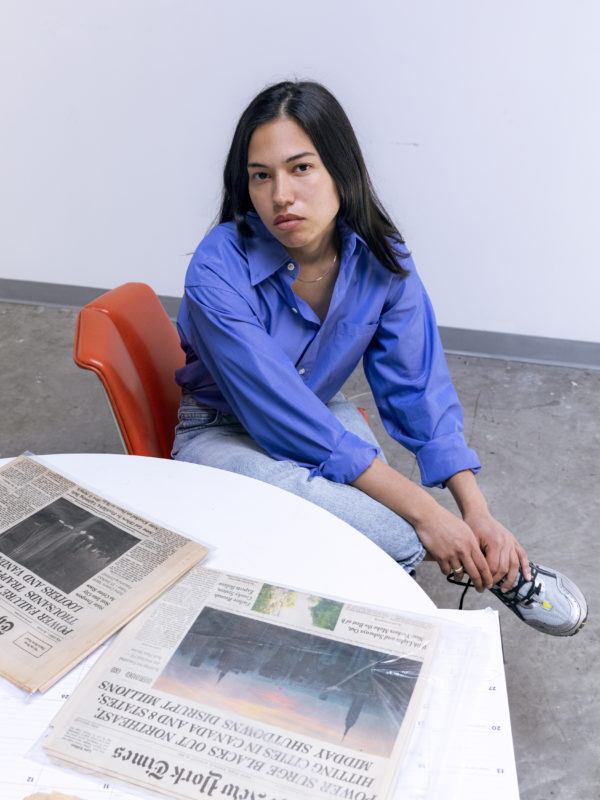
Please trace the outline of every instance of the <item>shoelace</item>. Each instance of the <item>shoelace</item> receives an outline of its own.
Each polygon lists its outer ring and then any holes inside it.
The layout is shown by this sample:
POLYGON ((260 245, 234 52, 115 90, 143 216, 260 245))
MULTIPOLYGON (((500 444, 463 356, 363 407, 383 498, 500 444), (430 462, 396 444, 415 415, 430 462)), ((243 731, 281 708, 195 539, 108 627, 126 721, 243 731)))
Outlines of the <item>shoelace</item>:
MULTIPOLYGON (((542 588, 542 582, 536 583, 538 572, 537 566, 529 561, 531 572, 531 586, 523 597, 519 597, 519 590, 530 581, 526 581, 521 570, 519 570, 517 581, 513 587, 506 592, 501 592, 497 584, 490 590, 516 614, 522 619, 524 619, 518 607, 520 605, 531 605, 534 601, 534 595, 539 595, 542 588)), ((454 573, 450 573, 447 577, 447 581, 464 587, 459 604, 459 610, 463 610, 463 605, 464 599, 469 589, 474 585, 472 581, 467 575, 467 581, 455 579, 454 573)))
POLYGON ((462 580, 462 579, 458 580, 454 577, 454 573, 450 573, 450 574, 446 576, 447 581, 456 585, 463 586, 464 589, 461 595, 458 608, 463 611, 463 602, 468 590, 474 585, 472 581, 469 576, 465 573, 461 576, 464 578, 466 575, 466 581, 462 580))

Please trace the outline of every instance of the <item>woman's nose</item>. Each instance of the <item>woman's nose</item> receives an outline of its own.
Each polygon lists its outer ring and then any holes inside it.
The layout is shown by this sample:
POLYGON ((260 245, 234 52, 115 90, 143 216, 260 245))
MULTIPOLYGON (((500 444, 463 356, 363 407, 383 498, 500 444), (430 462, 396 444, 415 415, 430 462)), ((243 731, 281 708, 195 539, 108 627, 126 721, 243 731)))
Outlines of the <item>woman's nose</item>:
POLYGON ((273 204, 278 207, 282 206, 286 206, 292 203, 294 199, 292 187, 290 180, 287 175, 281 175, 275 177, 273 184, 273 204))

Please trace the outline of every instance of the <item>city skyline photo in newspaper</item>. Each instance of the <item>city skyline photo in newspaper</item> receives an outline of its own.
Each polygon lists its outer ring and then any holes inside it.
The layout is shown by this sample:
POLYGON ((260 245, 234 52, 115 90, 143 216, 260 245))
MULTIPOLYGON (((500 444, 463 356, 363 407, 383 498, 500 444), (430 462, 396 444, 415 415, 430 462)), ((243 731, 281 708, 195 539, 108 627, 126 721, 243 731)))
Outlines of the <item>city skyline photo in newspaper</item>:
POLYGON ((0 552, 68 595, 141 541, 137 538, 64 498, 60 498, 0 534, 0 552))
POLYGON ((215 707, 223 711, 372 754, 387 757, 391 753, 416 683, 421 666, 420 662, 237 615, 206 606, 199 614, 155 683, 155 689, 215 707))

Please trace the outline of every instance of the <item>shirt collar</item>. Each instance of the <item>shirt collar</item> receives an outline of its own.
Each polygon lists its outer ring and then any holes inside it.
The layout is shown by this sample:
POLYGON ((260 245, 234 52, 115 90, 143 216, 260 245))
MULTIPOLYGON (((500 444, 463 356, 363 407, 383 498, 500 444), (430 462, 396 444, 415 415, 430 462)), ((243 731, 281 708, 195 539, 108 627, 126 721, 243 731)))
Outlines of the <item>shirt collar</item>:
MULTIPOLYGON (((251 282, 255 286, 270 276, 290 261, 290 256, 282 245, 268 230, 256 212, 248 212, 246 216, 248 222, 255 235, 244 239, 248 260, 251 282)), ((342 264, 353 255, 359 244, 367 248, 365 241, 338 214, 337 225, 341 241, 340 263, 342 264)))

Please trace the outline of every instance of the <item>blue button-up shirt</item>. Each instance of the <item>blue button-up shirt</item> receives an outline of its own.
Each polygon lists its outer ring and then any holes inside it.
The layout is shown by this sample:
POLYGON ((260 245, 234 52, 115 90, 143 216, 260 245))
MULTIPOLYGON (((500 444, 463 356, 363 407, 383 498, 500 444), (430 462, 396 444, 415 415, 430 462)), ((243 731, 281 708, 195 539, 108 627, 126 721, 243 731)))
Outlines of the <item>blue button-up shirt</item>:
POLYGON ((347 430, 326 405, 346 381, 361 359, 384 425, 391 436, 416 454, 424 486, 438 485, 460 470, 481 468, 476 453, 464 443, 462 410, 450 378, 431 304, 410 257, 400 262, 410 273, 405 279, 387 270, 373 256, 363 239, 338 218, 341 247, 339 271, 327 316, 322 322, 309 305, 291 289, 300 268, 255 214, 247 215, 256 236, 240 238, 233 222, 216 225, 201 242, 192 259, 185 279, 185 292, 178 316, 178 326, 187 365, 176 372, 177 382, 203 404, 235 415, 254 440, 275 459, 292 461, 309 469, 311 477, 320 475, 337 482, 350 483, 370 465, 379 450, 347 430))

